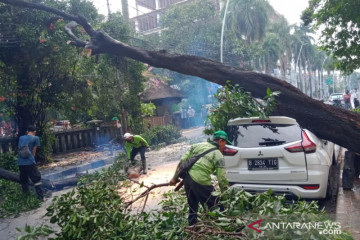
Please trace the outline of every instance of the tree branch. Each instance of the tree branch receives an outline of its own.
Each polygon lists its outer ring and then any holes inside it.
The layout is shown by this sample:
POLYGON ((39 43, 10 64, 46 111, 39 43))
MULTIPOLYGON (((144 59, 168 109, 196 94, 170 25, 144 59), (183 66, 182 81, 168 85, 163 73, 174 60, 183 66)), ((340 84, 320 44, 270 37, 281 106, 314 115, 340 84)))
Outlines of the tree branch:
POLYGON ((254 72, 243 71, 244 69, 235 68, 204 58, 195 56, 170 54, 165 51, 149 51, 130 46, 112 38, 106 33, 100 30, 96 31, 89 24, 84 17, 71 15, 50 7, 39 4, 27 2, 20 0, 0 0, 0 2, 6 3, 15 6, 31 8, 49 12, 61 16, 65 19, 76 22, 84 27, 85 31, 90 35, 90 41, 86 42, 85 49, 91 49, 92 54, 98 54, 105 53, 118 56, 126 57, 143 62, 155 67, 164 68, 184 74, 196 76, 221 85, 225 85, 229 80, 232 85, 237 84, 246 91, 250 91, 253 97, 258 98, 263 98, 268 87, 273 91, 280 91, 281 93, 277 99, 278 104, 275 114, 286 116, 296 119, 301 126, 311 131, 321 138, 331 141, 352 151, 356 152, 360 152, 360 114, 346 110, 327 105, 319 101, 312 99, 290 84, 272 76, 254 72))
POLYGON ((85 47, 86 46, 86 42, 82 40, 75 35, 72 30, 73 29, 79 25, 74 21, 70 21, 64 28, 65 32, 74 40, 70 43, 75 46, 81 47, 85 47))
MULTIPOLYGON (((146 199, 144 205, 142 209, 142 213, 145 207, 146 203, 146 202, 148 198, 150 191, 156 188, 167 186, 169 186, 169 183, 164 183, 160 184, 153 184, 153 185, 149 187, 145 186, 143 186, 147 188, 147 190, 143 192, 137 197, 133 200, 126 203, 125 208, 126 209, 134 203, 140 199, 144 197, 146 197, 146 199)), ((141 184, 135 181, 133 181, 140 185, 142 185, 141 184)))
POLYGON ((39 10, 55 14, 69 20, 75 21, 76 22, 83 26, 86 32, 90 35, 92 35, 95 31, 83 16, 75 16, 61 11, 51 7, 46 6, 42 4, 30 2, 19 0, 0 0, 0 2, 2 2, 10 5, 39 10))

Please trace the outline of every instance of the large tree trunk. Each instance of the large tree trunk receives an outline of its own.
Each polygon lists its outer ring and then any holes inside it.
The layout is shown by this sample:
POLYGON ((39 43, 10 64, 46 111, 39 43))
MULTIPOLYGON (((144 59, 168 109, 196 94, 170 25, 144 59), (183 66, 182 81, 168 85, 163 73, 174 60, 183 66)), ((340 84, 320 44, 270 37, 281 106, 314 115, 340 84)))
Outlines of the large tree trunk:
POLYGON ((170 54, 165 51, 149 51, 129 46, 112 38, 107 34, 102 31, 95 31, 83 17, 74 16, 40 4, 31 3, 19 0, 0 0, 0 2, 23 7, 33 8, 53 13, 63 17, 65 19, 74 21, 83 26, 86 31, 91 37, 91 41, 86 42, 79 39, 71 32, 67 32, 73 39, 72 44, 92 50, 92 54, 99 54, 106 53, 131 58, 159 68, 164 68, 188 75, 198 76, 207 80, 224 86, 229 79, 232 84, 239 84, 245 91, 249 91, 255 97, 262 98, 265 94, 268 87, 273 91, 280 91, 281 93, 277 99, 278 104, 275 114, 295 118, 302 127, 306 128, 315 133, 318 137, 326 139, 347 148, 352 151, 360 152, 360 115, 350 111, 333 107, 311 98, 307 96, 291 85, 286 82, 268 75, 252 72, 244 71, 207 59, 195 56, 170 54))
POLYGON ((30 125, 34 125, 34 116, 32 112, 32 105, 33 103, 30 99, 29 95, 32 94, 29 89, 32 89, 31 83, 29 76, 29 70, 27 66, 22 66, 22 68, 17 69, 18 92, 17 96, 16 113, 16 117, 19 129, 19 136, 26 134, 26 128, 30 125))

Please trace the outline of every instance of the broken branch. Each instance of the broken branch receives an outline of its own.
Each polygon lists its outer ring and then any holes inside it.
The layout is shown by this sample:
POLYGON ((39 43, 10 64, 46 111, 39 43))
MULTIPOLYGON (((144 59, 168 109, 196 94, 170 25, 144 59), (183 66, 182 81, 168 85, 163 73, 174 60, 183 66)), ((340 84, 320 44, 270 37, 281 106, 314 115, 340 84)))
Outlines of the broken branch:
MULTIPOLYGON (((146 197, 146 201, 148 197, 148 195, 150 192, 152 190, 156 188, 167 186, 169 186, 169 183, 163 183, 161 184, 153 184, 153 185, 149 187, 145 186, 147 189, 147 190, 141 193, 138 197, 131 201, 126 203, 125 208, 126 209, 134 203, 140 199, 144 197, 146 197)), ((141 184, 135 181, 133 181, 139 184, 141 184)), ((144 206, 145 206, 146 202, 145 202, 144 206)), ((143 210, 142 210, 143 212, 144 208, 143 206, 143 210)))
POLYGON ((71 21, 64 27, 65 31, 73 40, 72 42, 71 40, 71 44, 80 47, 84 47, 86 46, 86 42, 82 40, 75 35, 72 30, 73 29, 78 25, 75 21, 71 21))

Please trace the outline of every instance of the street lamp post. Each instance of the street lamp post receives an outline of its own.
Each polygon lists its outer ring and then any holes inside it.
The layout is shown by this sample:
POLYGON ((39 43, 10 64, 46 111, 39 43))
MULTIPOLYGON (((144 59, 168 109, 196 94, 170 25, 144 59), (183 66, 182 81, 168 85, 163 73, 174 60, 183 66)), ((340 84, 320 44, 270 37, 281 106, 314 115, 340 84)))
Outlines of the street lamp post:
POLYGON ((230 0, 227 0, 225 9, 224 14, 222 25, 221 36, 220 51, 220 60, 222 64, 223 62, 223 39, 224 33, 225 23, 227 12, 228 7, 229 3, 230 0))
POLYGON ((320 97, 321 99, 324 95, 324 91, 323 87, 324 87, 323 67, 325 62, 328 57, 326 56, 323 61, 321 68, 321 72, 320 72, 321 74, 319 86, 320 90, 321 88, 320 93, 320 97))
MULTIPOLYGON (((300 56, 302 49, 303 45, 306 45, 306 43, 302 43, 300 48, 296 63, 296 68, 298 65, 298 61, 299 63, 300 56)), ((299 68, 299 74, 297 74, 297 85, 298 85, 298 83, 300 72, 300 66, 299 68)), ((300 88, 299 87, 299 86, 296 87, 300 88)), ((301 85, 301 87, 300 90, 302 87, 301 85)))

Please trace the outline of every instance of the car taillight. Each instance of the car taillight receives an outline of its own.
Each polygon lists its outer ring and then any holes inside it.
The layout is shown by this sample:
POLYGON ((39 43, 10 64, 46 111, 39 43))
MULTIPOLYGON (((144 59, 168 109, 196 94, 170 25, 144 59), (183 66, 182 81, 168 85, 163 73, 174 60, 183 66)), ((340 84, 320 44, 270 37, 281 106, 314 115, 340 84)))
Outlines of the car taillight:
POLYGON ((302 141, 301 143, 297 143, 293 145, 291 145, 285 148, 288 151, 293 153, 296 152, 314 153, 316 150, 316 144, 311 141, 307 135, 305 131, 302 131, 302 141))
POLYGON ((315 190, 319 189, 319 185, 303 185, 299 186, 306 190, 315 190))
POLYGON ((261 120, 252 120, 252 123, 268 123, 272 121, 268 120, 263 120, 259 119, 261 120))
POLYGON ((225 148, 222 153, 223 153, 224 156, 234 156, 238 151, 233 149, 227 148, 225 148))

